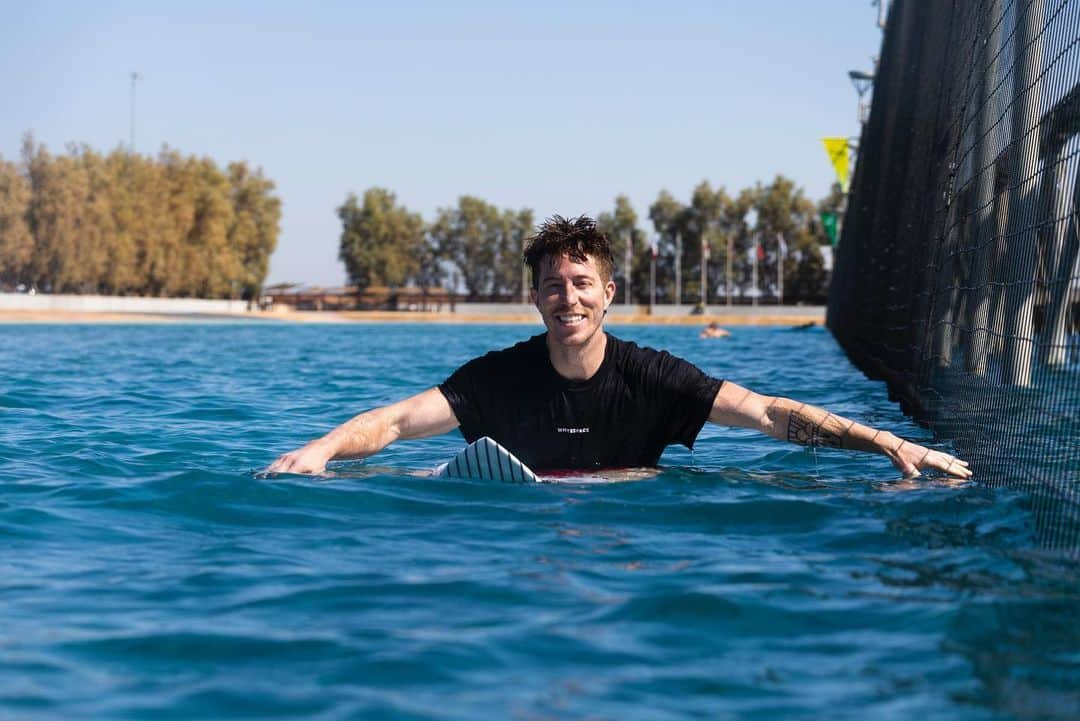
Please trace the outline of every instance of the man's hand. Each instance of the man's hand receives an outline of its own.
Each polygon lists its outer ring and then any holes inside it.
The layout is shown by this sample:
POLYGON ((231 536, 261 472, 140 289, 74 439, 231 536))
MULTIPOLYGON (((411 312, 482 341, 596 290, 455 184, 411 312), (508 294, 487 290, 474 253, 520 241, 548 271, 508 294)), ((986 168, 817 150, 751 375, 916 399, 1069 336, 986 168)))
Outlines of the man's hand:
POLYGON ((312 441, 300 448, 282 455, 267 468, 267 472, 274 473, 319 474, 325 471, 326 463, 334 457, 334 452, 326 438, 324 437, 312 441))
POLYGON ((906 478, 912 478, 920 476, 922 470, 939 470, 950 476, 966 480, 972 477, 968 462, 943 452, 933 450, 902 439, 894 449, 887 451, 888 456, 896 468, 902 472, 906 478))

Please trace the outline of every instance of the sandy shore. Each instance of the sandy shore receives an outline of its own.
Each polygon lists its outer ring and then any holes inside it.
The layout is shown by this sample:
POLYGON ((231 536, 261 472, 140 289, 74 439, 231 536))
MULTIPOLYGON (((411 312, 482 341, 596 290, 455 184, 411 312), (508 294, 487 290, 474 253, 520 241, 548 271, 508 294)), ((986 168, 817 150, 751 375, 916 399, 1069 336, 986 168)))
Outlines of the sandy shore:
MULTIPOLYGON (((539 315, 534 313, 480 313, 463 312, 455 313, 374 311, 358 312, 252 312, 240 314, 163 314, 53 310, 0 310, 0 324, 6 324, 189 323, 253 321, 308 323, 397 323, 410 322, 464 324, 540 324, 539 315)), ((741 313, 698 315, 609 314, 608 324, 641 324, 702 326, 712 322, 725 326, 748 325, 786 325, 823 324, 824 314, 811 308, 804 311, 796 308, 760 309, 752 314, 741 313)))

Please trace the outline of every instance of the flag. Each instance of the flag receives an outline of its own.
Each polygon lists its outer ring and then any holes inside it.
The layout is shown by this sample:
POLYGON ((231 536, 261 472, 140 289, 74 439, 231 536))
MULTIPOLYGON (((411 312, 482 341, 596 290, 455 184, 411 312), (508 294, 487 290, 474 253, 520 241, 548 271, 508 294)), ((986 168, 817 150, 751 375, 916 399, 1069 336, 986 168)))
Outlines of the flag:
POLYGON ((763 245, 757 242, 756 246, 756 251, 757 259, 760 261, 765 259, 765 253, 763 245))
POLYGON ((825 211, 820 213, 821 222, 831 245, 836 247, 837 243, 837 217, 836 213, 825 211))
POLYGON ((788 253, 788 248, 782 233, 777 232, 777 236, 778 248, 780 257, 783 258, 788 253))
POLYGON ((837 179, 844 193, 848 192, 850 180, 849 173, 848 140, 844 137, 827 137, 822 139, 823 144, 835 171, 837 179))

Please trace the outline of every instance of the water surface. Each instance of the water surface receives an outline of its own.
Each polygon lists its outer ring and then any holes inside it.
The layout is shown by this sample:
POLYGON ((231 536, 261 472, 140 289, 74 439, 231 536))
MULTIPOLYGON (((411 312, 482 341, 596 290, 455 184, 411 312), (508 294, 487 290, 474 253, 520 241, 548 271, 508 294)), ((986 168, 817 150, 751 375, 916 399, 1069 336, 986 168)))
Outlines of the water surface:
MULTIPOLYGON (((433 386, 470 357, 537 332, 538 326, 192 324, 152 326, 0 326, 0 717, 45 719, 242 718, 393 719, 775 719, 779 718, 1066 719, 1080 715, 1080 613, 1077 563, 1039 547, 1024 495, 978 484, 906 483, 883 457, 797 448, 747 431, 706 427, 694 452, 670 448, 655 479, 611 485, 506 485, 415 476, 451 456, 462 444, 459 433, 400 444, 367 461, 336 464, 327 478, 257 476, 272 459, 360 411, 433 386)), ((884 386, 861 377, 824 330, 736 329, 731 339, 698 340, 695 328, 615 327, 616 335, 676 352, 710 372, 766 393, 784 394, 931 444, 885 397, 884 386)))

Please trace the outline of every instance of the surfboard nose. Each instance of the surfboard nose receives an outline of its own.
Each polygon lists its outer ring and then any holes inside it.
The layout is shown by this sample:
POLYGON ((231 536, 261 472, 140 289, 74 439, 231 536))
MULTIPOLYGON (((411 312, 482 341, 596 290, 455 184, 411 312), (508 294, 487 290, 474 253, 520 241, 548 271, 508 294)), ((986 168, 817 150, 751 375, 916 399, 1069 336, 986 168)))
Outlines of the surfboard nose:
POLYGON ((489 437, 484 436, 467 446, 447 463, 436 470, 435 475, 443 477, 480 479, 507 482, 540 482, 536 474, 509 451, 489 437))

